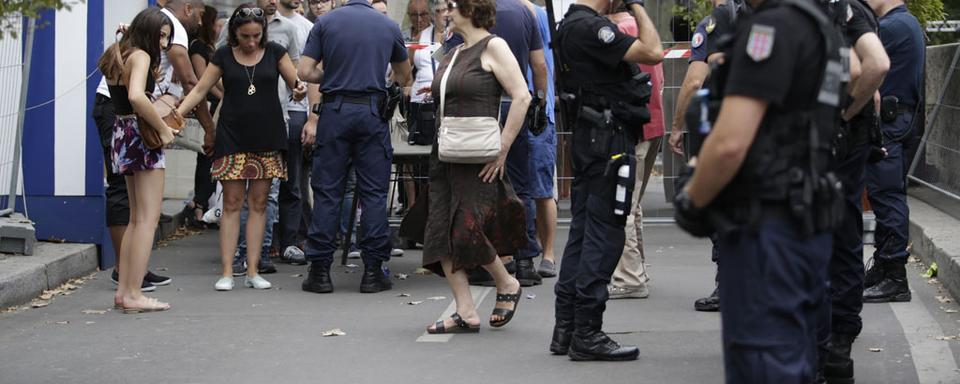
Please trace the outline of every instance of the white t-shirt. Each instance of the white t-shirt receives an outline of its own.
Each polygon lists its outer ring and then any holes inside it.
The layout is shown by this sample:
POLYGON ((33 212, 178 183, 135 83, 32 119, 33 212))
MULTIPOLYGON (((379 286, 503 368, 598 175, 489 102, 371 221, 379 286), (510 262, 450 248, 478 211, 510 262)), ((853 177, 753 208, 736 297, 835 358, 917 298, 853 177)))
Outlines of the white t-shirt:
POLYGON ((411 102, 416 103, 428 103, 427 94, 416 94, 420 89, 431 86, 433 82, 435 72, 440 63, 439 60, 434 59, 434 53, 442 47, 442 42, 432 40, 435 35, 433 26, 431 25, 420 33, 419 43, 429 46, 416 50, 414 54, 414 65, 417 69, 416 77, 411 89, 411 102))
MULTIPOLYGON (((314 24, 305 17, 295 12, 292 17, 287 18, 290 20, 297 26, 298 37, 301 44, 305 43, 314 24)), ((298 102, 292 100, 288 105, 288 111, 297 111, 304 112, 308 111, 308 101, 306 97, 304 99, 298 102)), ((298 52, 298 54, 302 54, 302 52, 298 52)))
MULTIPOLYGON (((181 85, 173 80, 173 69, 172 64, 168 60, 166 51, 162 51, 159 66, 159 70, 161 79, 157 79, 154 95, 160 95, 165 91, 179 97, 183 98, 183 90, 181 85)), ((173 38, 170 43, 171 45, 180 45, 186 50, 189 46, 189 38, 184 27, 172 12, 165 8, 161 11, 171 20, 173 27, 173 38)))

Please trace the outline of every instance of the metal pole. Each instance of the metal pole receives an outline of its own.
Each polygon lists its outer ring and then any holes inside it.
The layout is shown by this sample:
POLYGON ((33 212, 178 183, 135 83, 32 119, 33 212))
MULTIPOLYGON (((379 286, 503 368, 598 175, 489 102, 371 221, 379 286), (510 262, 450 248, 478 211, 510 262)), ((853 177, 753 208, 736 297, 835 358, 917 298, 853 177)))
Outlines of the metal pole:
POLYGON ((23 65, 19 107, 17 121, 17 131, 14 146, 14 150, 9 195, 7 203, 7 209, 0 211, 0 215, 8 215, 14 211, 16 199, 21 156, 26 104, 29 87, 28 88, 31 66, 33 45, 36 20, 32 17, 27 19, 27 27, 25 51, 23 65))
POLYGON ((920 146, 911 163, 908 173, 908 175, 913 175, 919 161, 921 155, 924 151, 924 147, 929 138, 928 137, 939 114, 939 111, 949 87, 948 87, 957 67, 958 59, 960 59, 960 45, 957 45, 952 61, 946 81, 944 82, 944 86, 939 96, 937 103, 931 112, 931 117, 929 121, 928 129, 925 129, 921 140, 920 146))

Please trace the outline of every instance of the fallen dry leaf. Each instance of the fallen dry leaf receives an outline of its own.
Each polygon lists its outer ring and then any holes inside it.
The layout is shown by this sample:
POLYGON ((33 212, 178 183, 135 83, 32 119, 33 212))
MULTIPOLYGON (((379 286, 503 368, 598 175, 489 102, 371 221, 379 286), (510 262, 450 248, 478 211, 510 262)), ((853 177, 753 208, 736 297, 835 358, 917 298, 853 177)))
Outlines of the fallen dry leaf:
POLYGON ((88 321, 84 323, 87 325, 91 325, 96 323, 93 321, 88 321))
POLYGON ((958 313, 958 310, 954 309, 945 309, 944 312, 947 313, 958 313))
POLYGON ((952 341, 957 340, 958 336, 954 335, 950 335, 952 336, 938 336, 934 339, 941 341, 952 341))
POLYGON ((432 274, 432 271, 429 270, 421 267, 415 270, 414 273, 418 275, 428 275, 432 274))
POLYGON ((47 301, 52 299, 54 295, 54 293, 50 291, 46 291, 42 293, 39 298, 41 300, 47 300, 47 301))
POLYGON ((107 311, 105 310, 93 310, 87 309, 89 310, 83 310, 82 312, 83 314, 92 315, 99 315, 106 314, 107 311))
POLYGON ((291 275, 291 277, 298 278, 303 277, 303 274, 295 274, 291 275))
POLYGON ((322 332, 322 334, 320 334, 324 337, 341 336, 347 335, 346 334, 346 333, 340 329, 338 328, 322 332))
POLYGON ((444 296, 433 296, 435 297, 430 297, 425 300, 429 300, 438 301, 444 300, 448 299, 444 296))
POLYGON ((919 258, 918 258, 914 256, 909 256, 908 259, 908 263, 916 263, 920 261, 919 258))
POLYGON ((871 352, 879 352, 883 351, 883 348, 869 348, 868 350, 871 352))
POLYGON ((410 294, 405 293, 401 293, 396 296, 398 297, 410 297, 410 294))
POLYGON ((933 285, 938 284, 939 282, 939 280, 935 278, 934 278, 927 280, 927 283, 933 285))
POLYGON ((953 301, 952 299, 946 296, 936 296, 936 299, 941 303, 949 303, 953 301))
POLYGON ((418 305, 423 303, 425 301, 410 301, 412 302, 408 302, 405 304, 412 305, 418 305))
POLYGON ((48 306, 50 303, 50 301, 35 300, 29 305, 33 308, 42 308, 48 306))
POLYGON ((64 325, 70 324, 69 323, 69 321, 58 321, 56 322, 55 323, 55 324, 64 325))
POLYGON ((169 271, 167 270, 169 269, 165 267, 161 267, 157 269, 158 271, 163 272, 169 271))

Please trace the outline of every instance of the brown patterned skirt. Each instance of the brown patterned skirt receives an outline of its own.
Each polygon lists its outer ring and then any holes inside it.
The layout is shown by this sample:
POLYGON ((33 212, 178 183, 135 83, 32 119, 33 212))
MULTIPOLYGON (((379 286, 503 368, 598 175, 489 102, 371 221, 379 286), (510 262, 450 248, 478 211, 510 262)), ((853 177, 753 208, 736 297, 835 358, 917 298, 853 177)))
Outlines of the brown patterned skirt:
POLYGON ((268 179, 277 178, 285 181, 287 177, 287 169, 281 151, 267 151, 265 152, 239 152, 224 156, 214 160, 211 166, 211 179, 216 180, 226 181, 235 180, 268 179))
POLYGON ((484 183, 478 176, 484 164, 457 164, 441 162, 437 158, 435 145, 431 157, 428 214, 424 236, 423 267, 443 276, 440 260, 451 260, 454 271, 473 268, 491 263, 499 255, 513 255, 527 243, 524 206, 507 179, 497 181, 493 183, 484 183))

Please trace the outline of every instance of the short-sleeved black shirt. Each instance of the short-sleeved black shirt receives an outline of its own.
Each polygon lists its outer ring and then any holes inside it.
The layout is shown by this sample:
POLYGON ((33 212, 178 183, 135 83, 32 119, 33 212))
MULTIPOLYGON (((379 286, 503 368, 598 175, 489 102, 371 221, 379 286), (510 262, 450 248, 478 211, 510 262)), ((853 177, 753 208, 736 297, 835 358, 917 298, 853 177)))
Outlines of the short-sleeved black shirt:
POLYGON ((217 49, 211 62, 222 70, 222 79, 224 87, 224 98, 220 116, 217 126, 214 158, 240 152, 261 152, 287 149, 287 135, 283 112, 277 94, 279 74, 279 62, 286 54, 286 50, 279 44, 269 42, 266 46, 262 59, 254 66, 246 67, 236 61, 231 47, 225 46, 217 49), (256 92, 252 95, 247 94, 250 84, 249 77, 252 73, 256 92))
POLYGON ((726 86, 726 94, 744 96, 769 101, 771 111, 812 107, 820 86, 819 82, 825 65, 826 55, 822 34, 812 20, 800 11, 791 6, 779 6, 780 0, 766 0, 749 20, 745 20, 738 26, 736 38, 730 54, 730 70, 726 86), (765 38, 772 46, 767 57, 763 55, 767 51, 762 43, 765 38))
POLYGON ((563 77, 564 87, 573 87, 587 83, 598 84, 616 83, 630 78, 629 68, 621 64, 624 56, 636 39, 629 35, 622 33, 615 24, 592 9, 586 6, 575 4, 570 7, 558 32, 558 48, 561 52, 563 64, 569 70, 559 70, 558 74, 563 77))
POLYGON ((877 33, 878 29, 878 22, 875 16, 868 6, 863 3, 859 0, 847 0, 848 8, 849 6, 847 25, 844 34, 847 44, 852 47, 855 46, 860 37, 868 33, 877 33))
POLYGON ((732 0, 728 0, 728 2, 717 6, 712 11, 705 27, 708 35, 706 39, 706 53, 707 57, 715 53, 722 51, 724 47, 719 46, 724 40, 722 37, 726 35, 731 35, 736 32, 736 26, 735 22, 743 15, 735 15, 735 6, 731 4, 732 0))

